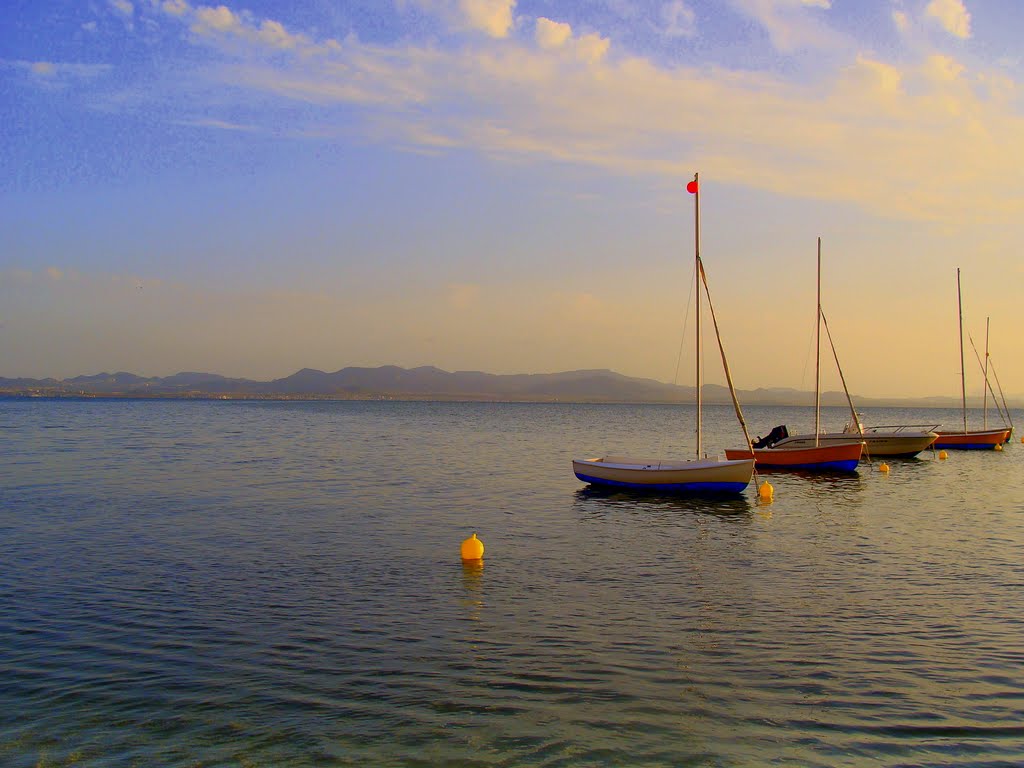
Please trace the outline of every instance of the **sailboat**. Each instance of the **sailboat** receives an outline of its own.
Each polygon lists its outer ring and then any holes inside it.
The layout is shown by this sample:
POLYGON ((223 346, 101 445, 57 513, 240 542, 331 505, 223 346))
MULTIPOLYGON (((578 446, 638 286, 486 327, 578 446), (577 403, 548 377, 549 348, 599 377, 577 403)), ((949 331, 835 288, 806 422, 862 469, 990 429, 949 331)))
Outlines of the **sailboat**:
POLYGON ((815 386, 815 424, 813 445, 786 445, 784 441, 789 437, 787 428, 784 424, 774 428, 769 436, 753 443, 749 449, 726 449, 725 454, 728 459, 753 458, 758 468, 818 471, 832 471, 851 472, 855 470, 863 454, 864 442, 851 435, 844 440, 823 443, 820 438, 820 333, 822 317, 821 300, 821 237, 817 242, 817 292, 815 386))
MULTIPOLYGON (((982 363, 973 339, 968 332, 968 337, 982 372, 983 377, 987 385, 987 393, 992 394, 992 399, 1007 431, 1005 443, 1009 441, 1014 429, 1012 420, 995 366, 988 349, 989 318, 986 318, 986 350, 985 363, 982 363), (996 398, 996 392, 993 388, 992 383, 993 378, 999 391, 999 399, 996 398), (990 370, 992 374, 992 379, 987 375, 990 370)), ((987 429, 987 398, 986 396, 984 411, 985 426, 987 429)))
MULTIPOLYGON (((985 409, 985 422, 983 430, 967 430, 966 383, 964 362, 962 304, 960 277, 960 269, 957 268, 957 283, 961 378, 963 429, 955 431, 939 431, 935 446, 937 448, 992 450, 1008 441, 1010 430, 1006 428, 989 430, 987 426, 987 406, 985 409)), ((987 405, 987 368, 983 368, 986 388, 985 392, 987 405)), ((987 341, 986 342, 986 361, 988 356, 987 341)))
POLYGON ((693 180, 687 184, 687 190, 694 195, 695 228, 696 333, 696 458, 692 460, 669 460, 614 456, 596 458, 576 459, 572 461, 574 473, 579 480, 598 486, 675 493, 700 496, 741 493, 749 484, 753 475, 755 461, 751 458, 732 460, 702 456, 702 412, 701 391, 702 385, 700 320, 701 316, 701 287, 703 286, 718 340, 719 349, 735 410, 748 443, 749 439, 736 396, 717 325, 700 254, 699 180, 696 173, 693 180))

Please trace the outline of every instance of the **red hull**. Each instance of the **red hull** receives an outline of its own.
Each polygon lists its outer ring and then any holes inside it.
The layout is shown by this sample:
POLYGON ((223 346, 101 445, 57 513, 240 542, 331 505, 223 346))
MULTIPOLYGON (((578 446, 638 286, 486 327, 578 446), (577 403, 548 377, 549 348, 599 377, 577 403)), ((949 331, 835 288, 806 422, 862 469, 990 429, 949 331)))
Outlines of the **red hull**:
POLYGON ((939 436, 933 445, 936 449, 941 448, 987 450, 994 450, 997 445, 1001 445, 1009 440, 1010 429, 949 432, 938 431, 939 436))
POLYGON ((745 451, 740 449, 725 451, 727 459, 755 458, 755 466, 760 468, 791 469, 809 469, 851 471, 855 469, 863 453, 863 444, 859 442, 849 442, 836 444, 802 448, 769 448, 749 450, 745 451))

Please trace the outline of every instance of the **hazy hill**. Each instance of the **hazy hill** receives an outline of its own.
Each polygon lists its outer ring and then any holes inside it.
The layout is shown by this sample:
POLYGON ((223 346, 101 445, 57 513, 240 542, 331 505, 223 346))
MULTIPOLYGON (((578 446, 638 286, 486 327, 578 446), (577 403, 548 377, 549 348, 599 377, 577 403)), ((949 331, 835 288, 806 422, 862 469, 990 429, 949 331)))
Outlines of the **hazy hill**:
MULTIPOLYGON (((305 367, 290 376, 270 381, 257 381, 199 372, 183 372, 165 377, 145 377, 125 372, 78 376, 62 380, 52 379, 0 378, 0 393, 23 395, 159 397, 259 397, 365 399, 378 398, 598 402, 693 402, 694 387, 668 384, 651 379, 630 377, 605 369, 571 371, 547 374, 493 374, 477 371, 449 372, 430 366, 407 369, 393 365, 373 368, 347 367, 331 373, 305 367)), ((761 388, 739 392, 741 403, 753 405, 813 405, 813 393, 785 388, 761 388)), ((876 399, 853 397, 858 407, 905 406, 957 407, 960 402, 954 398, 876 399)), ((718 385, 705 385, 703 395, 706 403, 729 403, 728 389, 718 385)), ((823 393, 823 405, 846 405, 845 395, 839 392, 823 393)))

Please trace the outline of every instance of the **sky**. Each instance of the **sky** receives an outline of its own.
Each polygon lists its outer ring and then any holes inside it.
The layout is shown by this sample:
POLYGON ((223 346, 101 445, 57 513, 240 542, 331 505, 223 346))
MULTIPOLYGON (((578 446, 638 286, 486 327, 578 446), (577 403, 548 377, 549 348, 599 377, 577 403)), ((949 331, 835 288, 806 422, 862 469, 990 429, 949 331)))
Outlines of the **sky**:
MULTIPOLYGON (((1007 396, 1024 394, 1024 334, 1018 333, 1024 271, 1024 64, 1020 50, 1024 5, 1018 0, 302 0, 205 5, 191 0, 10 0, 0 5, 0 377, 63 377, 113 370, 155 376, 198 370, 265 380, 310 368, 389 365, 525 374, 596 368, 683 384, 693 381, 694 200, 685 185, 699 172, 701 253, 736 386, 813 389, 817 238, 822 238, 822 305, 847 382, 855 394, 884 397, 960 396, 956 269, 961 269, 964 329, 983 355, 987 324, 993 365, 1007 396)), ((967 340, 967 394, 981 394, 981 369, 967 340)), ((827 347, 822 351, 824 389, 840 387, 827 347)), ((706 381, 723 382, 716 356, 708 356, 706 381)))

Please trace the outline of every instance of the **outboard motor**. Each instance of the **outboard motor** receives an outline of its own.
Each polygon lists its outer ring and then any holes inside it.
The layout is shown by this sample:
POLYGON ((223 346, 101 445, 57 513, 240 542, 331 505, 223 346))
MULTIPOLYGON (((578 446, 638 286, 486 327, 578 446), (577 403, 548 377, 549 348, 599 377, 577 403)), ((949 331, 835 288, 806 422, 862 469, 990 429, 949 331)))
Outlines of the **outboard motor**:
POLYGON ((753 449, 770 448, 783 439, 789 436, 788 430, 786 425, 780 425, 773 428, 767 437, 763 438, 758 437, 752 444, 753 449))

